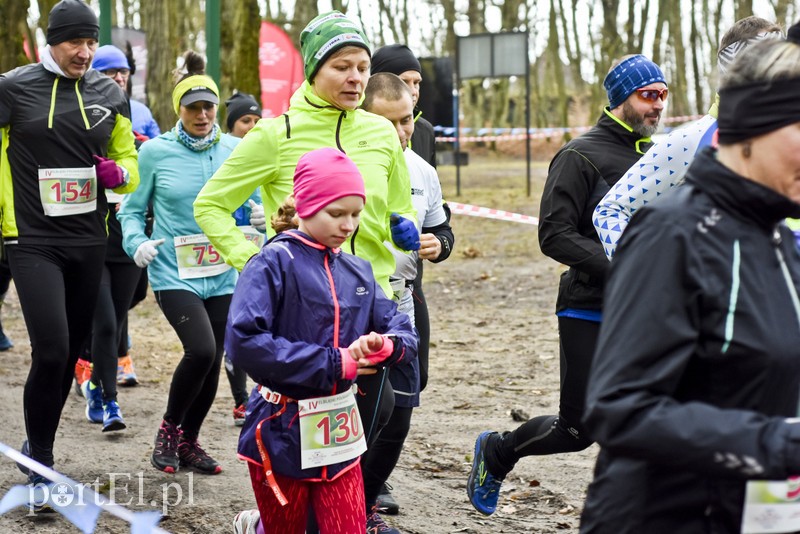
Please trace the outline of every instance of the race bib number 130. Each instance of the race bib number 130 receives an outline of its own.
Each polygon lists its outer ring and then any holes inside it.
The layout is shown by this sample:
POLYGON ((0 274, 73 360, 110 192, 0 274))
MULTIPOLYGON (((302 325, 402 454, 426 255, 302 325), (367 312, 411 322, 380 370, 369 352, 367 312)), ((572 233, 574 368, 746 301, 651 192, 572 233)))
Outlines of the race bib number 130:
POLYGON ((353 459, 361 455, 366 449, 366 443, 357 404, 352 390, 347 390, 341 394, 298 401, 301 442, 301 467, 305 469, 338 463, 353 459))

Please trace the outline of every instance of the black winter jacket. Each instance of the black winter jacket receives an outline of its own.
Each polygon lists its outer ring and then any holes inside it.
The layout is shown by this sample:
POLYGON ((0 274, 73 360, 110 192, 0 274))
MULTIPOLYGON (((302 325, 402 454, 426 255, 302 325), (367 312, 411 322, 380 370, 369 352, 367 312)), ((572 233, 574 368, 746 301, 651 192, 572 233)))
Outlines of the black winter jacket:
POLYGON ((49 195, 55 198, 90 195, 89 189, 77 191, 75 180, 64 179, 48 191, 38 177, 40 170, 68 168, 89 168, 95 165, 93 155, 108 157, 129 172, 129 183, 114 189, 118 193, 129 193, 136 189, 139 179, 137 159, 128 101, 124 93, 115 82, 95 69, 90 69, 78 80, 57 75, 47 70, 42 63, 22 66, 0 76, 0 128, 3 132, 3 163, 0 167, 0 206, 2 210, 2 234, 5 242, 38 245, 78 246, 103 245, 107 239, 106 219, 107 204, 103 186, 98 183, 96 193, 96 210, 89 212, 56 217, 45 215, 42 197, 49 195))
POLYGON ((420 112, 415 119, 415 127, 409 145, 413 151, 419 155, 434 168, 436 168, 435 132, 431 123, 422 117, 420 112))
POLYGON ((800 381, 800 304, 795 300, 800 288, 800 253, 783 218, 800 216, 800 206, 774 191, 734 173, 716 160, 714 149, 704 148, 690 168, 684 185, 638 211, 623 236, 611 267, 606 293, 603 323, 588 388, 585 424, 601 449, 582 517, 581 533, 739 533, 747 479, 780 479, 800 474, 800 424, 789 424, 785 418, 797 416, 800 381))
POLYGON ((649 138, 643 138, 617 119, 606 109, 594 127, 584 134, 563 146, 551 162, 540 205, 539 242, 542 253, 571 268, 561 276, 556 312, 571 308, 596 310, 601 308, 603 285, 609 262, 605 255, 592 220, 595 207, 609 190, 651 145, 649 138))

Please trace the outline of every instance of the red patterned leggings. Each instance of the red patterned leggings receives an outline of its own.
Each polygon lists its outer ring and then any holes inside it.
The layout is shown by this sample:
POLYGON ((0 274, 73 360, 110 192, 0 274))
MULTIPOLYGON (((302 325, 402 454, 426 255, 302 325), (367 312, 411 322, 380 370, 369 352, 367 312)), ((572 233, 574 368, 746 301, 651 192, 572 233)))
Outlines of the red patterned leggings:
POLYGON ((320 534, 364 534, 366 527, 366 513, 361 466, 355 465, 332 482, 313 482, 289 478, 276 474, 275 479, 289 503, 282 507, 267 483, 263 467, 248 462, 252 486, 260 514, 262 527, 265 534, 305 534, 309 503, 313 508, 316 516, 320 534))

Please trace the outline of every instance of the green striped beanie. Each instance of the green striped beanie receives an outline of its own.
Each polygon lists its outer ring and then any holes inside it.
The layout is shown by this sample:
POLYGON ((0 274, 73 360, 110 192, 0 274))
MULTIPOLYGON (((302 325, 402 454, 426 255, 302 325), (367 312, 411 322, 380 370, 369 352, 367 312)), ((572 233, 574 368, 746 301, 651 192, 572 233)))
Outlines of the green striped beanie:
POLYGON ((317 16, 305 27, 300 36, 300 46, 304 64, 304 71, 306 79, 310 84, 322 64, 336 51, 345 46, 358 46, 363 48, 371 55, 370 45, 361 27, 338 11, 332 11, 317 16))

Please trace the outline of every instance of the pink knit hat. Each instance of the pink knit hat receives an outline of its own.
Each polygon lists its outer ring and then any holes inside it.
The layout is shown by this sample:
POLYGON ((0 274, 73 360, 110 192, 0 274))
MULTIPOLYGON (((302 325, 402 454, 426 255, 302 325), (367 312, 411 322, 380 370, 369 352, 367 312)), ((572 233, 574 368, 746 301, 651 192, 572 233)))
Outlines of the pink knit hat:
POLYGON ((293 190, 294 194, 297 214, 300 218, 309 218, 333 201, 350 195, 359 196, 366 202, 365 188, 363 178, 357 167, 348 156, 336 149, 328 147, 311 151, 303 155, 299 160, 295 170, 293 190))

